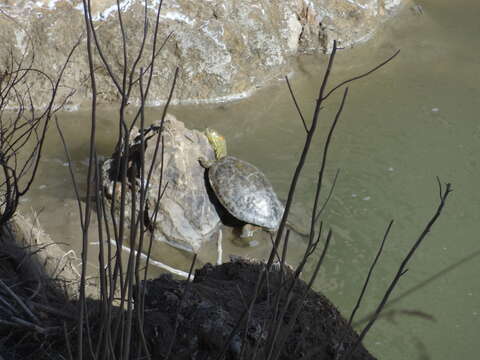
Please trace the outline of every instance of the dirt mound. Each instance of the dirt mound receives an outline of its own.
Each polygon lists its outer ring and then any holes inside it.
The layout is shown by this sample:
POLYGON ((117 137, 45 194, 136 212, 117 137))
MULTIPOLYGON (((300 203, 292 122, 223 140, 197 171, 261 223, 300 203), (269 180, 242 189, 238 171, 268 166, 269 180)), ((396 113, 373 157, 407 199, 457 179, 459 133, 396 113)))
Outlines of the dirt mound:
MULTIPOLYGON (((172 354, 174 359, 216 359, 229 339, 231 340, 226 349, 226 359, 253 359, 255 355, 260 359, 266 358, 269 335, 272 330, 273 317, 277 292, 281 289, 286 290, 292 283, 292 272, 288 271, 282 279, 281 271, 273 270, 267 273, 264 286, 260 287, 250 314, 246 334, 244 321, 233 337, 230 336, 238 321, 247 308, 254 294, 259 274, 264 264, 241 260, 217 266, 206 265, 196 272, 194 281, 187 286, 187 281, 177 281, 168 275, 147 282, 144 329, 154 358, 164 359, 173 340, 172 354), (176 325, 177 310, 181 302, 181 307, 176 325)), ((298 359, 310 356, 315 359, 336 359, 335 353, 356 342, 357 336, 331 302, 324 296, 313 291, 308 291, 301 310, 289 335, 285 336, 285 329, 307 286, 303 281, 298 280, 293 288, 290 304, 280 328, 279 339, 284 339, 283 348, 279 359, 298 359)), ((361 345, 351 359, 375 359, 361 345)), ((285 303, 286 296, 281 296, 279 306, 280 310, 285 303)))
POLYGON ((64 329, 63 325, 64 321, 76 322, 75 312, 77 307, 71 302, 74 277, 70 277, 71 268, 67 268, 68 256, 55 257, 59 254, 66 255, 47 236, 21 216, 17 215, 14 221, 0 229, 0 359, 32 359, 61 358, 59 354, 65 349, 64 329))
MULTIPOLYGON (((168 275, 142 283, 145 291, 144 311, 137 320, 137 310, 133 311, 133 324, 142 324, 147 347, 152 359, 165 359, 169 353, 171 360, 194 359, 216 359, 224 350, 226 359, 265 359, 270 348, 279 352, 277 359, 338 359, 358 338, 331 302, 321 294, 311 291, 303 281, 295 279, 292 270, 275 266, 266 273, 264 263, 240 259, 218 266, 207 265, 196 271, 194 281, 176 280, 168 275), (283 316, 278 316, 275 309, 285 309, 283 316), (257 281, 262 273, 264 281, 257 281), (274 347, 270 346, 275 337, 274 347), (301 310, 295 315, 297 308, 301 310)), ((10 226, 0 230, 0 355, 2 359, 54 359, 69 358, 69 351, 75 358, 78 329, 78 303, 65 271, 58 273, 58 264, 51 266, 55 257, 45 253, 46 249, 55 248, 53 243, 25 244, 22 231, 11 231, 10 226)), ((102 322, 101 310, 104 304, 97 300, 89 298, 87 316, 88 333, 94 347, 105 326, 102 322)), ((375 359, 360 344, 351 359, 375 359)), ((126 310, 110 304, 113 319, 126 316, 126 310)), ((133 340, 131 354, 136 354, 141 342, 133 340)), ((139 339, 138 328, 134 325, 132 338, 139 339)), ((114 340, 113 351, 121 351, 121 346, 114 340)), ((86 360, 92 354, 83 352, 86 360)), ((134 306, 141 302, 136 299, 134 306)))

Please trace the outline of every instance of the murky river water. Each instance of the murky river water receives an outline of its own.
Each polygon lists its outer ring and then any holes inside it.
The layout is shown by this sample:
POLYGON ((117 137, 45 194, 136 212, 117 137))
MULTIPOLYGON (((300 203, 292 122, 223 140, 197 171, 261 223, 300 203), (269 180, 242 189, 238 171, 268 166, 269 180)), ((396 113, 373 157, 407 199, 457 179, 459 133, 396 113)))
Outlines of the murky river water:
MULTIPOLYGON (((339 53, 334 79, 338 81, 363 72, 400 48, 402 52, 395 61, 369 78, 354 83, 335 137, 327 170, 327 185, 338 167, 341 171, 335 193, 326 212, 324 222, 334 230, 334 240, 315 287, 325 293, 347 317, 354 304, 367 270, 390 219, 396 220, 384 253, 377 267, 359 318, 358 327, 365 325, 360 320, 375 307, 392 278, 400 262, 433 213, 438 203, 438 190, 435 176, 453 184, 454 191, 443 215, 413 259, 393 296, 394 301, 366 338, 366 346, 380 359, 477 359, 480 348, 480 254, 479 231, 480 197, 478 190, 480 175, 480 124, 478 114, 480 71, 480 3, 474 0, 425 0, 420 2, 425 12, 420 17, 407 8, 398 18, 387 23, 376 39, 354 50, 339 53)), ((284 82, 278 82, 243 101, 219 106, 193 106, 172 108, 172 112, 189 126, 202 129, 207 125, 218 129, 227 136, 230 152, 263 168, 284 200, 303 141, 304 134, 284 82)), ((70 244, 78 251, 80 244, 78 215, 61 145, 53 128, 44 160, 34 189, 21 209, 28 214, 31 208, 38 212, 42 225, 56 241, 70 244)), ((326 58, 313 56, 300 59, 292 81, 306 115, 310 115, 326 58)), ((61 121, 70 144, 76 170, 82 180, 86 174, 87 142, 87 112, 63 114, 61 121)), ((299 187, 293 212, 298 220, 308 216, 315 185, 315 168, 318 163, 323 135, 315 144, 299 187)), ((106 111, 99 115, 99 150, 107 156, 112 150, 112 127, 115 122, 115 113, 106 111)), ((269 250, 266 242, 255 248, 238 248, 227 243, 225 252, 262 257, 269 250)), ((325 134, 340 99, 332 98, 325 109, 318 134, 325 134)), ((303 242, 298 238, 290 251, 289 262, 295 264, 303 248, 303 242)), ((186 265, 190 258, 176 250, 171 252, 175 263, 186 265)), ((158 109, 148 109, 150 120, 158 119, 160 113, 158 109)), ((304 275, 312 271, 313 262, 304 275)))

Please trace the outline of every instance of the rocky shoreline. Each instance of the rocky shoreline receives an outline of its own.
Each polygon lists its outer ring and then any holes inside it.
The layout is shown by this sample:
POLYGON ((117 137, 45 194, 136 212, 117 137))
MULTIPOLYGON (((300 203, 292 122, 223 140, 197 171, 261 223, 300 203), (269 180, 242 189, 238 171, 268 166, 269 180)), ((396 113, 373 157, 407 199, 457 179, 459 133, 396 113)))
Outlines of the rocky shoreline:
MULTIPOLYGON (((257 88, 288 73, 290 60, 297 55, 309 53, 327 53, 336 39, 339 47, 347 48, 369 39, 384 21, 406 0, 290 0, 275 2, 266 0, 194 2, 190 0, 164 0, 162 7, 158 37, 158 46, 165 41, 165 46, 159 54, 150 90, 149 105, 160 105, 165 102, 176 66, 181 69, 172 103, 196 103, 219 102, 245 97, 257 88)), ((85 47, 83 8, 81 0, 42 0, 38 1, 14 0, 3 6, 0 15, 0 33, 3 46, 0 50, 0 60, 8 59, 11 51, 19 59, 23 54, 27 58, 35 57, 34 67, 54 78, 74 44, 81 38, 81 48, 85 47)), ((116 2, 112 0, 98 0, 93 3, 93 18, 103 52, 111 64, 114 73, 122 74, 123 48, 118 28, 116 2)), ((76 91, 66 104, 66 109, 74 110, 91 96, 87 56, 83 48, 77 51, 64 75, 60 95, 76 91)), ((144 0, 125 0, 120 2, 128 43, 127 54, 129 63, 133 62, 142 41, 143 16, 145 12, 144 0)), ((106 104, 118 101, 116 89, 104 68, 97 66, 98 100, 106 104)), ((33 99, 40 104, 45 104, 45 90, 50 86, 47 79, 40 79, 31 89, 33 99)), ((155 9, 160 1, 148 1, 146 11, 151 27, 155 22, 155 9)), ((151 50, 153 39, 150 35, 146 41, 146 49, 151 50)), ((132 93, 131 103, 139 102, 132 93)), ((97 56, 96 63, 101 63, 97 56)))

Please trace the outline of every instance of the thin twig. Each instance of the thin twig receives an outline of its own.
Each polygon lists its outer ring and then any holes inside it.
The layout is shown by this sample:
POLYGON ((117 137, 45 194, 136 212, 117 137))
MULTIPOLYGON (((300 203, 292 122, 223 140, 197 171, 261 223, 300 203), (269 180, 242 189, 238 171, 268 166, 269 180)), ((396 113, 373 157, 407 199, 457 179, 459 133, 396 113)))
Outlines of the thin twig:
POLYGON ((321 100, 325 100, 340 87, 346 84, 365 77, 371 74, 385 65, 395 58, 400 52, 400 48, 391 56, 372 69, 362 74, 349 79, 342 82, 337 85, 328 92, 321 100))
POLYGON ((370 320, 360 334, 357 340, 348 351, 346 351, 342 359, 346 360, 351 358, 351 357, 370 329, 376 321, 400 279, 405 273, 407 264, 422 242, 431 229, 431 228, 441 214, 449 195, 452 190, 450 183, 447 183, 444 191, 441 197, 440 202, 433 217, 431 218, 422 232, 410 249, 402 261, 397 272, 386 291, 382 299, 370 320))
POLYGON ((298 114, 300 117, 305 130, 308 135, 308 127, 307 127, 305 119, 301 110, 296 99, 296 97, 294 93, 288 78, 288 76, 285 76, 285 78, 289 91, 290 94, 293 101, 298 114))
POLYGON ((179 320, 181 309, 183 305, 184 300, 189 289, 191 283, 190 279, 196 262, 197 256, 197 254, 194 254, 193 260, 192 260, 188 274, 187 282, 185 285, 185 287, 179 302, 178 305, 176 313, 175 318, 174 330, 172 335, 172 339, 169 345, 169 347, 167 353, 164 360, 168 360, 170 356, 175 342, 179 324, 179 320))
POLYGON ((0 278, 0 285, 19 305, 32 320, 36 323, 40 323, 40 321, 39 320, 27 306, 0 278))
POLYGON ((393 224, 394 220, 391 220, 386 230, 380 246, 374 259, 370 267, 366 278, 361 291, 359 295, 356 303, 349 318, 348 322, 348 326, 351 326, 353 320, 356 313, 359 308, 369 282, 371 276, 375 267, 377 262, 381 255, 386 241, 388 237, 390 230, 393 224))
POLYGON ((340 169, 337 169, 336 173, 333 180, 329 193, 326 198, 321 208, 318 210, 315 221, 318 222, 318 219, 319 221, 321 215, 328 204, 332 196, 337 182, 338 176, 340 172, 340 169))

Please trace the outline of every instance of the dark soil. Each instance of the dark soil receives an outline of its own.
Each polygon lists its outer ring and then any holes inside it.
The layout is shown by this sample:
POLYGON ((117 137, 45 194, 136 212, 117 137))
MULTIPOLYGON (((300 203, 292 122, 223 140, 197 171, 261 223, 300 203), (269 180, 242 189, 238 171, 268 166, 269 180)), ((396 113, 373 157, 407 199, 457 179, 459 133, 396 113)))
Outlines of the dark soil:
POLYGON ((49 278, 44 271, 43 264, 36 259, 35 252, 43 250, 35 247, 26 247, 18 245, 8 227, 2 227, 0 233, 0 359, 4 360, 17 359, 61 359, 60 353, 65 349, 65 343, 63 323, 66 319, 76 320, 71 314, 75 314, 77 308, 68 298, 67 292, 62 281, 49 278))
MULTIPOLYGON (((206 265, 195 273, 195 280, 191 282, 176 280, 168 275, 143 283, 145 292, 144 333, 151 359, 165 359, 170 350, 170 360, 197 360, 216 359, 223 352, 226 359, 265 359, 271 347, 279 359, 338 359, 357 340, 357 336, 332 304, 323 295, 307 290, 306 284, 300 280, 294 281, 292 272, 285 267, 281 272, 278 265, 265 275, 263 283, 256 292, 259 275, 264 270, 264 264, 245 260, 238 260, 219 266, 206 265), (275 308, 283 310, 287 298, 291 298, 281 322, 274 321, 275 308), (274 346, 270 347, 277 322, 279 329, 274 346), (301 306, 298 316, 294 319, 295 308, 301 306), (246 311, 255 297, 250 313, 246 311)), ((69 348, 76 359, 77 315, 77 302, 69 298, 61 282, 46 277, 41 264, 35 260, 35 249, 17 246, 5 232, 0 231, 0 360, 25 359, 69 359, 69 348)), ((101 305, 98 301, 89 299, 88 304, 88 333, 95 344, 102 327, 100 313, 101 305)), ((360 343, 351 359, 374 359, 360 343)), ((112 317, 124 316, 120 309, 112 307, 112 317)), ((131 354, 137 354, 138 341, 133 341, 131 354)), ((91 351, 84 351, 85 359, 90 358, 91 351)))
MULTIPOLYGON (((208 264, 196 272, 194 281, 187 286, 187 282, 174 280, 169 275, 147 282, 145 310, 145 333, 154 358, 164 359, 171 345, 172 359, 216 359, 220 352, 226 350, 226 359, 266 359, 272 332, 273 312, 278 289, 282 288, 279 309, 284 307, 288 287, 292 284, 292 271, 285 271, 283 275, 290 279, 281 287, 281 272, 277 270, 270 271, 264 284, 259 291, 251 311, 247 328, 244 320, 233 337, 230 336, 238 321, 247 308, 254 295, 258 278, 263 264, 241 260, 224 264, 220 266, 212 266, 208 264), (180 302, 182 304, 176 326, 175 321, 180 302), (229 345, 223 348, 230 338, 229 345)), ((291 301, 280 328, 280 332, 274 350, 281 351, 279 359, 338 359, 345 349, 356 342, 357 336, 334 306, 326 297, 313 291, 308 291, 302 304, 298 304, 307 287, 303 281, 298 280, 294 286, 291 301), (286 329, 297 305, 303 305, 289 335, 286 334, 286 329)), ((351 359, 374 359, 361 344, 351 359)))

